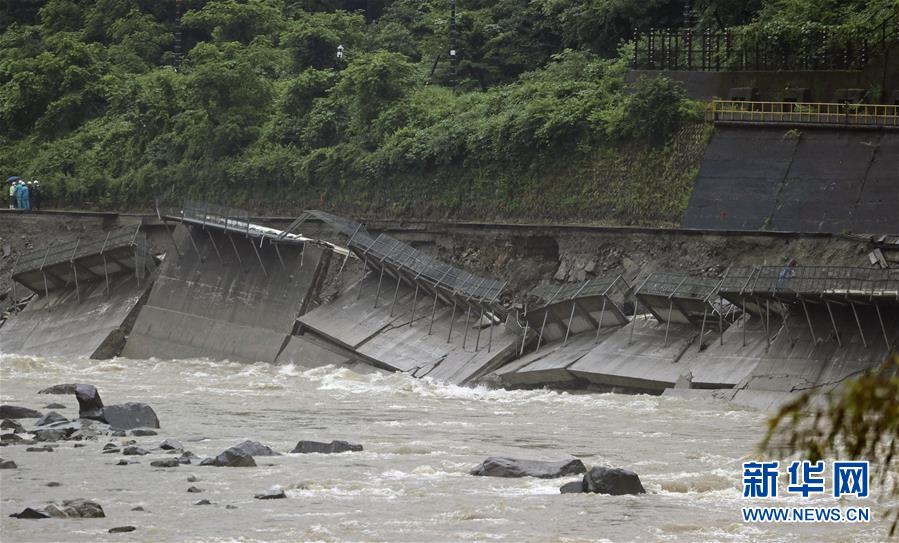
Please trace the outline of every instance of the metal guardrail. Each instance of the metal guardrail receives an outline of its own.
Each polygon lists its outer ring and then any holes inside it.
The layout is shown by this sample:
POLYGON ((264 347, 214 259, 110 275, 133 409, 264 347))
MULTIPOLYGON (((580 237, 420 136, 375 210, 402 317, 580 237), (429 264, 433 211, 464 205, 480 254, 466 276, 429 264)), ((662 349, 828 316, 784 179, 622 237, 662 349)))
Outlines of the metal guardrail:
POLYGON ((371 265, 387 266, 417 281, 422 281, 455 297, 476 303, 492 304, 498 298, 505 286, 505 282, 478 276, 443 262, 405 243, 383 234, 373 237, 366 231, 361 223, 316 210, 307 210, 305 214, 318 219, 339 232, 349 237, 347 244, 359 257, 371 265))
POLYGON ((899 105, 834 103, 800 102, 776 102, 725 100, 714 100, 707 111, 707 120, 713 122, 786 125, 805 125, 899 129, 899 105))
POLYGON ((696 30, 689 28, 653 28, 646 30, 634 30, 632 66, 637 69, 715 71, 828 70, 861 70, 870 64, 872 59, 882 55, 896 41, 899 34, 899 17, 894 10, 881 14, 881 18, 864 26, 836 25, 812 27, 813 26, 771 29, 752 25, 715 30, 696 30))
POLYGON ((614 277, 597 277, 581 282, 558 285, 548 284, 539 285, 530 290, 527 296, 536 298, 544 307, 553 303, 595 296, 606 296, 615 303, 619 305, 623 303, 631 293, 631 287, 621 275, 614 277))
POLYGON ((703 301, 707 299, 717 291, 720 279, 709 277, 685 275, 681 273, 659 272, 653 272, 640 287, 638 294, 652 296, 691 299, 703 301))
POLYGON ((63 263, 68 263, 90 255, 113 251, 117 249, 129 246, 135 246, 147 251, 145 236, 140 235, 140 225, 135 225, 118 228, 107 233, 85 237, 80 237, 73 241, 55 244, 30 251, 22 255, 16 263, 15 273, 24 273, 41 269, 63 263))
POLYGON ((719 291, 739 295, 795 295, 811 297, 830 296, 850 296, 859 298, 894 297, 899 301, 899 270, 891 269, 875 269, 854 267, 822 266, 785 267, 781 266, 761 266, 752 268, 742 267, 729 271, 719 291))

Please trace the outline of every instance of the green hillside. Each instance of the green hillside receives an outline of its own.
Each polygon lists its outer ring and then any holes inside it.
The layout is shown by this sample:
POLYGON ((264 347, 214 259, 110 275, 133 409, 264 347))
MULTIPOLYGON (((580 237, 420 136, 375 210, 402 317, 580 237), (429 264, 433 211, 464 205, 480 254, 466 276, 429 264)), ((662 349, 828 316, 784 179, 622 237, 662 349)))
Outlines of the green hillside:
MULTIPOLYGON (((184 0, 179 7, 174 0, 0 0, 0 149, 0 173, 40 179, 60 206, 146 208, 155 196, 174 184, 179 193, 275 212, 314 206, 367 216, 434 217, 462 219, 548 219, 619 223, 666 224, 677 222, 686 204, 709 129, 701 124, 702 105, 688 100, 680 88, 664 78, 625 84, 629 37, 634 28, 683 25, 683 2, 671 0, 458 0, 454 31, 448 1, 184 0)), ((861 21, 894 0, 698 0, 694 4, 697 27, 745 24, 774 26, 861 21)))

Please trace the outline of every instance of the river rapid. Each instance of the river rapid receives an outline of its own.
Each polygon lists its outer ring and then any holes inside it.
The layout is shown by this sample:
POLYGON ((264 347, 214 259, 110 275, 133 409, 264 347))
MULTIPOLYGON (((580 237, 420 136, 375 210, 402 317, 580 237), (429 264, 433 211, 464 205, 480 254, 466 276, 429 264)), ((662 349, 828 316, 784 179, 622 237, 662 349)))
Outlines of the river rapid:
MULTIPOLYGON (((168 469, 149 467, 150 460, 168 457, 157 449, 134 465, 115 466, 121 455, 101 453, 106 437, 76 449, 73 442, 61 442, 55 452, 26 452, 23 446, 0 447, 1 458, 14 460, 20 468, 0 471, 0 525, 3 543, 26 541, 512 541, 878 541, 885 538, 885 523, 877 516, 869 525, 751 525, 742 523, 741 461, 752 458, 765 426, 766 414, 720 403, 640 395, 562 393, 550 391, 512 391, 449 386, 396 374, 358 374, 344 369, 228 363, 203 360, 69 360, 0 356, 0 400, 44 411, 47 403, 58 402, 68 407, 57 411, 70 418, 78 417, 75 397, 38 395, 37 390, 62 382, 94 383, 106 404, 139 401, 152 405, 162 422, 157 436, 128 438, 151 450, 164 438, 177 439, 198 456, 214 455, 248 438, 285 453, 300 440, 346 440, 364 445, 364 452, 257 457, 257 468, 221 468, 190 465, 168 469), (467 471, 491 455, 552 460, 574 455, 589 465, 621 466, 638 472, 648 493, 641 496, 559 495, 559 486, 578 477, 555 480, 473 477, 467 471), (83 497, 102 504, 107 518, 68 520, 21 520, 8 517, 28 506, 83 497), (275 486, 283 487, 288 499, 261 501, 252 496, 275 486), (138 529, 130 534, 108 534, 108 528, 131 524, 138 529), (193 505, 204 498, 212 505, 193 505), (204 492, 188 493, 190 485, 204 492), (190 473, 200 479, 189 484, 190 473)), ((815 500, 777 499, 771 505, 813 505, 815 500)))

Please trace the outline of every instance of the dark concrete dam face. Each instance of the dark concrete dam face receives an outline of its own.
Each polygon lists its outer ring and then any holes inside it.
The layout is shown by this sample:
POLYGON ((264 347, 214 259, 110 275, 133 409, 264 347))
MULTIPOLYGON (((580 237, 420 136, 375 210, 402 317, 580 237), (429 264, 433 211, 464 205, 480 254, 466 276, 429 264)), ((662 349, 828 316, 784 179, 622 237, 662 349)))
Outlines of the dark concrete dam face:
POLYGON ((817 129, 789 130, 782 128, 752 128, 718 127, 706 152, 683 223, 685 228, 817 232, 899 233, 899 183, 899 134, 890 132, 817 129))
POLYGON ((253 362, 259 361, 274 362, 290 336, 297 317, 301 315, 312 296, 312 289, 329 260, 330 253, 323 258, 323 250, 315 246, 284 245, 277 248, 267 241, 262 244, 237 234, 227 234, 217 230, 183 226, 178 253, 168 255, 146 305, 141 312, 122 354, 130 358, 180 358, 201 357, 253 362))

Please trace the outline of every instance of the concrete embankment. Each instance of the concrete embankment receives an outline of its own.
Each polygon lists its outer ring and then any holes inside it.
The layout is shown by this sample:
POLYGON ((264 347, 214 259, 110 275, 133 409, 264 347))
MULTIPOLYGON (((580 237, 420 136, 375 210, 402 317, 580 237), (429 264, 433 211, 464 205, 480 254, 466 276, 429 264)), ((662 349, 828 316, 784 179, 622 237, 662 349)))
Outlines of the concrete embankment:
POLYGON ((303 328, 347 350, 360 359, 386 369, 458 384, 470 383, 509 360, 515 353, 519 337, 500 323, 483 320, 480 315, 459 307, 455 309, 442 300, 420 294, 417 298, 414 289, 389 277, 383 280, 372 274, 346 290, 334 300, 298 319, 303 328))
POLYGON ((122 355, 131 358, 181 358, 204 357, 252 362, 257 361, 275 362, 291 335, 296 318, 305 311, 314 296, 318 277, 327 270, 330 255, 318 247, 276 246, 239 236, 234 236, 217 230, 180 225, 178 251, 169 254, 129 337, 122 355))
MULTIPOLYGON (((871 279, 852 282, 850 275, 862 269, 872 248, 882 241, 842 236, 484 225, 377 225, 395 237, 359 233, 351 227, 340 237, 312 219, 298 229, 308 236, 348 241, 352 257, 333 257, 328 243, 278 243, 280 234, 247 225, 246 235, 235 235, 227 226, 178 224, 173 230, 145 223, 164 258, 157 272, 129 283, 127 267, 101 268, 105 249, 81 257, 82 267, 62 257, 55 272, 42 265, 15 277, 37 295, 27 308, 1 327, 3 352, 49 355, 148 358, 209 358, 318 366, 328 364, 393 371, 459 384, 487 381, 509 387, 553 387, 642 392, 710 395, 761 407, 772 407, 806 389, 826 389, 879 362, 899 339, 899 294, 889 290, 893 276, 877 279, 879 305, 864 297, 871 279), (823 264, 828 286, 795 293, 759 280, 759 272, 775 278, 785 255, 800 258, 803 264, 823 264), (737 263, 777 262, 779 266, 751 268, 725 288, 722 283, 737 263), (44 271, 51 271, 53 289, 42 290, 44 271), (495 273, 507 281, 505 285, 486 277, 495 273), (107 287, 104 269, 115 272, 107 287), (748 292, 745 286, 756 281, 759 288, 748 292), (853 264, 854 268, 834 268, 834 264, 853 264), (539 290, 542 302, 529 297, 539 290)), ((101 225, 89 226, 102 238, 101 225)))
POLYGON ((895 211, 899 201, 899 186, 896 181, 899 164, 899 133, 873 131, 852 131, 829 129, 789 130, 785 128, 722 127, 716 129, 702 162, 683 224, 687 228, 754 230, 763 229, 814 232, 859 232, 899 234, 899 215, 895 211))

